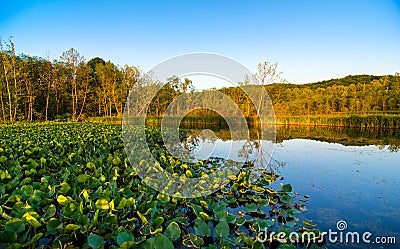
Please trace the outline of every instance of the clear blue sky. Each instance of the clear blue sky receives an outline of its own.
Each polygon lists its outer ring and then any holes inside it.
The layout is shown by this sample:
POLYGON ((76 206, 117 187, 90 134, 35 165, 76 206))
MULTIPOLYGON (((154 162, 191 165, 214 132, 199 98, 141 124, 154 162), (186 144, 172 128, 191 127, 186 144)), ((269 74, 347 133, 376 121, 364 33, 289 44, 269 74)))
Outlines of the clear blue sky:
POLYGON ((0 36, 5 39, 12 35, 18 53, 23 53, 45 57, 58 58, 61 53, 73 47, 88 59, 98 56, 120 65, 135 65, 146 71, 161 61, 176 55, 192 52, 211 52, 225 55, 237 60, 254 72, 258 62, 264 61, 277 62, 287 81, 295 83, 304 83, 345 76, 351 74, 393 74, 400 71, 400 1, 382 0, 322 0, 226 1, 109 1, 60 1, 0 0, 0 36))

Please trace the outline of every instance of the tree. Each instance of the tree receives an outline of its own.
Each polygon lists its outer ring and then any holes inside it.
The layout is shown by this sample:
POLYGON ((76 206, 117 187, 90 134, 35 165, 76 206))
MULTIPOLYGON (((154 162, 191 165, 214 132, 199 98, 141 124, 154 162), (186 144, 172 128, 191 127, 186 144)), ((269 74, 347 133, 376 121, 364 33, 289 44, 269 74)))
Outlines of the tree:
MULTIPOLYGON (((0 40, 1 61, 3 72, 3 78, 6 85, 6 89, 8 97, 9 118, 10 124, 14 121, 17 113, 18 105, 18 93, 17 74, 16 59, 14 43, 10 40, 3 45, 3 40, 0 40), (7 46, 7 50, 3 50, 3 46, 7 46), (14 87, 11 86, 12 83, 14 83, 14 87)), ((5 112, 3 108, 3 117, 5 120, 5 112)))
MULTIPOLYGON (((89 87, 90 83, 92 80, 92 71, 90 67, 83 61, 79 64, 79 66, 77 72, 77 83, 78 81, 80 86, 76 92, 77 96, 77 100, 81 99, 80 107, 78 117, 77 115, 76 122, 77 120, 78 122, 81 117, 86 104, 89 87)), ((78 100, 76 104, 78 108, 78 100)))
POLYGON ((44 88, 45 94, 45 121, 49 121, 49 105, 51 93, 52 88, 55 89, 56 83, 56 74, 57 72, 55 66, 49 61, 51 60, 44 60, 42 64, 43 69, 40 76, 42 81, 45 83, 45 90, 44 88))
MULTIPOLYGON (((27 56, 22 58, 20 70, 21 78, 21 82, 23 82, 25 87, 25 92, 24 97, 27 97, 28 107, 27 111, 25 111, 28 122, 33 122, 34 106, 34 101, 37 96, 39 88, 39 78, 41 67, 37 58, 27 56)), ((40 115, 39 116, 40 119, 40 115)))
POLYGON ((72 48, 67 51, 62 53, 61 57, 61 60, 64 64, 68 70, 67 81, 68 81, 71 92, 72 115, 73 120, 77 120, 76 119, 78 104, 78 94, 77 73, 78 67, 84 60, 84 58, 80 55, 78 51, 73 48, 72 48))
POLYGON ((257 71, 252 77, 253 83, 259 85, 263 86, 269 84, 274 83, 277 81, 285 82, 285 80, 282 80, 281 75, 282 77, 282 72, 278 72, 277 69, 278 64, 276 63, 272 64, 267 61, 265 61, 258 64, 257 71))

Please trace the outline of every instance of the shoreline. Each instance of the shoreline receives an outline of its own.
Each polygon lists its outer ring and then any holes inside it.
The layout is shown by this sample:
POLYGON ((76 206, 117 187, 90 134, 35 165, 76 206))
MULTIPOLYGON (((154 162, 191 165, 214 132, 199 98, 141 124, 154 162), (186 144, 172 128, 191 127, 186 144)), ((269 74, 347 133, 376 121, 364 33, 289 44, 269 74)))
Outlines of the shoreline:
MULTIPOLYGON (((275 116, 275 122, 262 122, 263 125, 292 126, 328 127, 348 128, 369 129, 400 129, 400 115, 387 114, 365 115, 356 115, 348 114, 350 115, 333 116, 321 116, 317 115, 303 116, 295 116, 291 117, 285 116, 275 116)), ((193 116, 189 117, 185 117, 187 121, 177 118, 176 121, 185 126, 208 126, 213 127, 217 126, 222 127, 227 125, 226 121, 221 117, 200 117, 193 116)), ((90 117, 85 122, 116 124, 122 124, 123 122, 122 117, 90 117)), ((146 124, 153 125, 160 125, 163 117, 157 116, 146 117, 146 124)), ((253 126, 259 125, 260 121, 255 121, 251 118, 246 118, 247 122, 253 126)))

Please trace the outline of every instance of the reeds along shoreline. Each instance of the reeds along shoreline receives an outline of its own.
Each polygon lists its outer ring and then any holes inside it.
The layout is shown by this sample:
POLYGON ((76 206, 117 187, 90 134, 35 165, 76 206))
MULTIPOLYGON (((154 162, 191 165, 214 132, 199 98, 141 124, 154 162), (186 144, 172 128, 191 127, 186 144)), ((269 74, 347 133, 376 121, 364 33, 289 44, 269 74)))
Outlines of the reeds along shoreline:
POLYGON ((315 126, 338 127, 368 128, 387 128, 396 129, 400 128, 400 115, 386 114, 379 114, 375 115, 355 115, 333 116, 302 116, 280 117, 276 117, 276 125, 300 125, 315 126))
MULTIPOLYGON (((246 122, 251 126, 257 126, 261 122, 264 124, 272 124, 288 126, 313 126, 336 127, 370 128, 385 128, 396 129, 400 128, 400 115, 392 114, 369 114, 365 115, 343 115, 337 116, 333 115, 325 116, 314 115, 294 116, 277 116, 274 121, 268 120, 262 120, 251 117, 246 117, 246 122)), ((199 126, 199 128, 210 125, 211 126, 215 126, 219 128, 228 128, 228 118, 226 119, 220 116, 187 116, 182 119, 180 118, 170 118, 170 122, 179 122, 181 127, 182 125, 189 126, 199 126)), ((107 123, 122 124, 122 118, 120 117, 91 117, 86 121, 93 122, 107 123)), ((155 116, 146 117, 146 124, 153 125, 161 124, 163 117, 155 116)))

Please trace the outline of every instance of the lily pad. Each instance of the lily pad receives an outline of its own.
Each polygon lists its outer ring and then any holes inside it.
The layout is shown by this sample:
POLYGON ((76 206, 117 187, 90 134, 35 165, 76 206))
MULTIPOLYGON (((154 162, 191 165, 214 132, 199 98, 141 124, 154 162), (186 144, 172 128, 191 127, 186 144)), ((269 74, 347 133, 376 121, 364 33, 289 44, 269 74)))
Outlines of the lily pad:
POLYGON ((13 231, 7 231, 7 230, 3 232, 0 235, 0 241, 4 243, 12 243, 17 241, 17 233, 16 233, 13 231))
POLYGON ((215 226, 214 235, 215 237, 219 237, 224 238, 228 236, 230 231, 228 223, 225 221, 221 221, 215 226))
POLYGON ((57 219, 53 218, 49 220, 46 225, 47 231, 52 234, 54 234, 58 232, 63 230, 63 223, 57 219))
POLYGON ((292 192, 292 186, 290 184, 286 184, 282 186, 281 189, 282 192, 292 192))
POLYGON ((20 233, 24 231, 25 230, 25 226, 23 222, 19 220, 14 220, 16 221, 10 221, 5 225, 5 229, 9 231, 12 231, 16 233, 20 233))
POLYGON ((194 224, 194 233, 199 236, 210 236, 210 228, 203 220, 199 219, 197 219, 194 224))
POLYGON ((64 204, 68 202, 68 200, 65 196, 61 195, 60 194, 57 198, 57 200, 60 204, 64 204))
POLYGON ((78 176, 77 180, 80 184, 81 183, 85 182, 88 178, 89 177, 85 174, 82 174, 78 176))
POLYGON ((157 249, 174 249, 174 247, 172 243, 167 237, 162 234, 158 234, 155 236, 154 243, 154 248, 157 249))
POLYGON ((134 240, 134 236, 131 234, 127 232, 122 232, 118 233, 117 237, 117 241, 118 245, 122 246, 123 243, 132 241, 134 240))
POLYGON ((23 217, 29 224, 36 228, 41 226, 42 224, 38 221, 37 220, 37 219, 28 213, 26 213, 23 217))
POLYGON ((107 200, 105 199, 98 199, 95 204, 97 209, 106 210, 110 209, 109 208, 109 204, 107 200))
POLYGON ((104 243, 104 239, 100 236, 96 234, 90 234, 88 237, 88 244, 91 248, 96 249, 101 248, 105 242, 104 243))
POLYGON ((254 203, 249 203, 251 204, 246 204, 245 207, 247 212, 256 212, 258 209, 258 205, 254 203))
POLYGON ((177 240, 180 236, 181 234, 181 230, 179 226, 176 222, 171 222, 167 227, 164 234, 165 234, 165 236, 173 240, 173 241, 177 240))
POLYGON ((67 224, 69 225, 65 226, 64 230, 68 231, 69 230, 74 231, 79 229, 80 227, 79 225, 73 224, 67 224))

